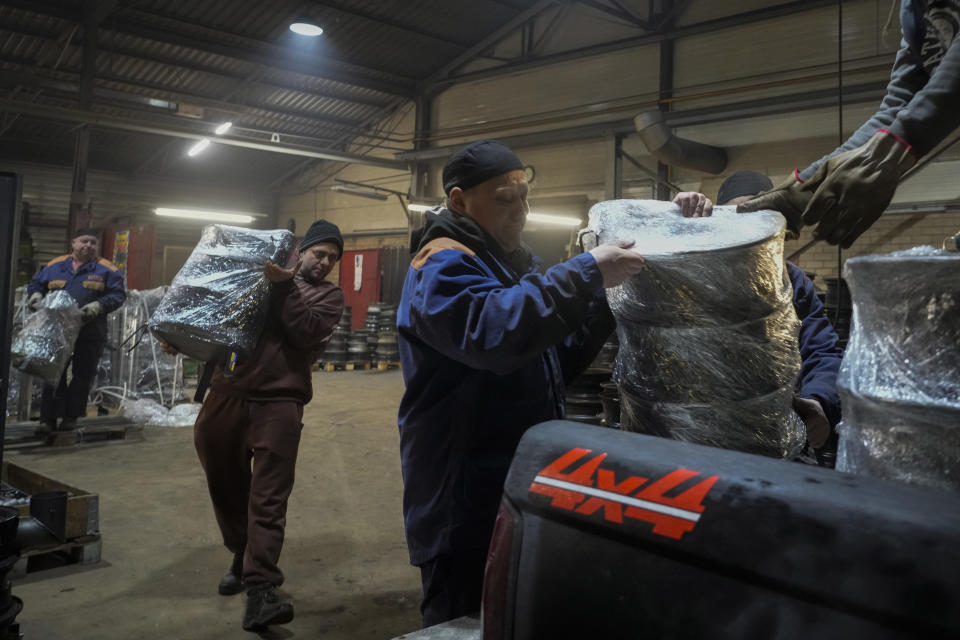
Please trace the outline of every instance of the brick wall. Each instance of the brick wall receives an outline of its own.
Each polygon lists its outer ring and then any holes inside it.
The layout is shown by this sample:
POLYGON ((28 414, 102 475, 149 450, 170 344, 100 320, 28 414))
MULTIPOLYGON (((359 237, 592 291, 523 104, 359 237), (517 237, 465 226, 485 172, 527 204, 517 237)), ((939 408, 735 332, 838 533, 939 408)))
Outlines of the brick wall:
MULTIPOLYGON (((892 214, 883 216, 867 231, 861 236, 851 248, 842 252, 842 259, 863 255, 892 252, 922 245, 932 245, 939 248, 944 238, 960 231, 960 213, 920 213, 916 214, 892 214)), ((815 272, 818 276, 815 282, 823 289, 821 278, 835 277, 837 273, 837 248, 823 243, 818 243, 793 261, 806 271, 815 272)), ((788 256, 812 239, 812 229, 805 229, 798 240, 785 243, 785 255, 788 256)))

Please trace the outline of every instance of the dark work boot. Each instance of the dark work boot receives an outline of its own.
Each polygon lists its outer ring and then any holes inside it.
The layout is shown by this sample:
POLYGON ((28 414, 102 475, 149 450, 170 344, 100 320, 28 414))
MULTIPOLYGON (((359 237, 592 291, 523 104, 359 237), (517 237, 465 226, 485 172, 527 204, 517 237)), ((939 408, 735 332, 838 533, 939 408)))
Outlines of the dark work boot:
POLYGON ((288 601, 279 599, 276 594, 274 585, 267 583, 261 583, 250 587, 247 592, 247 602, 242 624, 244 630, 251 631, 261 631, 272 625, 283 624, 291 622, 294 616, 293 605, 288 601))
POLYGON ((71 418, 67 417, 62 419, 58 429, 61 431, 72 431, 77 429, 77 422, 76 418, 71 418))
POLYGON ((222 595, 234 595, 243 591, 243 582, 242 578, 243 564, 243 552, 235 554, 229 570, 220 581, 218 587, 218 592, 222 595))

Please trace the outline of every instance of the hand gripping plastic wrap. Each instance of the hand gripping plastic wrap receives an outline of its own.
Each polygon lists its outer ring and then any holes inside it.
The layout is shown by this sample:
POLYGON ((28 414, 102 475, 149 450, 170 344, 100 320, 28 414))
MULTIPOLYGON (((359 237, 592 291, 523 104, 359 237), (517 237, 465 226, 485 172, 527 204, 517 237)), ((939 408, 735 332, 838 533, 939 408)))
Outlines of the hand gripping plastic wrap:
POLYGON ((768 211, 737 215, 734 207, 715 207, 711 218, 684 218, 675 204, 660 201, 620 200, 597 203, 591 210, 588 229, 596 233, 600 244, 628 238, 646 259, 646 269, 606 293, 616 320, 620 346, 613 375, 620 388, 624 429, 774 457, 793 457, 806 439, 803 424, 792 409, 793 388, 801 366, 797 342, 799 326, 782 256, 785 221, 779 213, 768 211))
POLYGON ((216 224, 205 227, 199 243, 177 275, 152 316, 148 325, 153 334, 186 355, 204 362, 224 361, 230 352, 236 352, 240 358, 248 357, 256 346, 268 311, 270 284, 262 271, 267 260, 283 265, 294 246, 294 235, 287 230, 257 230, 216 224))
POLYGON ((960 254, 925 246, 905 251, 852 258, 845 263, 844 274, 850 288, 853 306, 852 330, 838 378, 843 410, 837 468, 848 472, 898 480, 960 492, 960 254))
POLYGON ((46 382, 53 385, 57 384, 69 360, 82 325, 82 315, 73 297, 64 290, 55 290, 44 297, 43 304, 35 313, 29 314, 22 328, 13 340, 11 352, 13 365, 25 373, 42 378, 46 382))

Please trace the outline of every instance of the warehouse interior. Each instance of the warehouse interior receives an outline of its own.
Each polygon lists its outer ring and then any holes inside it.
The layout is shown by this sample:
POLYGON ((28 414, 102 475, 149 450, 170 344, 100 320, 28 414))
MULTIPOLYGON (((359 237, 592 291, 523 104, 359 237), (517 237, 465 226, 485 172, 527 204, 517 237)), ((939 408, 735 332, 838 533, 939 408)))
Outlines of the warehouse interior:
MULTIPOLYGON (((421 574, 407 556, 397 412, 405 387, 395 346, 377 344, 376 331, 393 331, 411 255, 410 234, 424 224, 424 211, 444 203, 443 166, 454 151, 475 140, 496 139, 513 149, 524 165, 531 204, 523 239, 549 268, 580 253, 576 238, 596 203, 617 199, 670 200, 679 192, 699 192, 714 200, 723 181, 738 170, 760 171, 777 184, 833 150, 870 118, 884 97, 901 39, 900 2, 888 0, 419 0, 406 2, 374 0, 0 0, 0 170, 22 179, 17 262, 8 279, 21 288, 49 262, 68 252, 77 228, 98 228, 102 256, 123 268, 126 289, 146 292, 171 285, 208 225, 215 221, 261 230, 288 229, 299 239, 321 218, 340 227, 343 257, 326 278, 344 291, 348 310, 338 332, 366 336, 371 354, 364 368, 321 357, 312 375, 313 401, 307 405, 281 563, 288 579, 279 591, 297 607, 294 622, 260 633, 263 638, 395 638, 420 629, 421 574), (669 135, 723 151, 724 163, 711 171, 670 162, 635 119, 643 113, 661 118, 669 135), (298 20, 323 27, 313 38, 290 30, 298 20)), ((190 427, 146 425, 124 438, 8 446, 2 460, 98 496, 97 562, 31 567, 11 582, 24 607, 17 618, 23 638, 236 638, 241 631, 242 597, 220 597, 213 587, 232 557, 221 543, 190 427)), ((884 214, 846 250, 816 239, 810 226, 783 243, 783 256, 809 275, 830 310, 848 259, 940 244, 960 231, 960 131, 954 131, 905 174, 884 214)), ((202 376, 198 363, 183 359, 176 397, 187 404, 202 376)), ((38 416, 8 399, 7 431, 38 416)))

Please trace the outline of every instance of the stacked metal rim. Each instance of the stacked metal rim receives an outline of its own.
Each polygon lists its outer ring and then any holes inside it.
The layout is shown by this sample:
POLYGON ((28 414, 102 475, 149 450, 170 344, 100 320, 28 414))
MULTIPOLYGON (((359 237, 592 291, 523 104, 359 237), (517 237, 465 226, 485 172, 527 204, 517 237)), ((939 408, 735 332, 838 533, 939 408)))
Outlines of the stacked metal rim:
POLYGON ((378 321, 382 303, 378 302, 368 304, 365 323, 365 330, 366 330, 372 333, 376 333, 378 329, 378 321))
POLYGON ((378 303, 378 311, 376 323, 377 338, 375 354, 375 359, 379 362, 396 362, 399 358, 399 354, 397 342, 396 321, 396 306, 378 303))
POLYGON ((593 425, 615 428, 620 428, 619 391, 616 383, 611 381, 612 371, 619 345, 616 334, 612 334, 587 369, 569 384, 565 393, 566 419, 593 425))
POLYGON ((356 365, 365 365, 370 363, 371 359, 371 355, 368 346, 369 333, 365 330, 359 330, 350 334, 347 343, 347 362, 356 365))
POLYGON ((347 340, 350 335, 350 326, 351 308, 346 306, 340 320, 335 328, 327 345, 321 357, 323 362, 327 364, 344 365, 347 360, 347 340))

